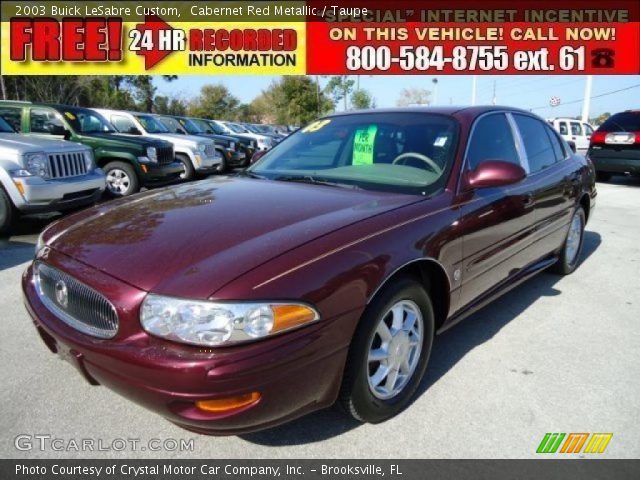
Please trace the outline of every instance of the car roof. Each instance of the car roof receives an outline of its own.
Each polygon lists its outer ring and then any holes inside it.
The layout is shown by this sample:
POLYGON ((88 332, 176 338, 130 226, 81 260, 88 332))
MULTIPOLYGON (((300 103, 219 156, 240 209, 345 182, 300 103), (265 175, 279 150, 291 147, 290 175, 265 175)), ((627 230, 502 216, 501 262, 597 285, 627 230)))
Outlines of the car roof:
POLYGON ((529 111, 513 107, 493 105, 482 105, 478 106, 416 106, 404 107, 384 108, 368 109, 344 112, 339 112, 325 116, 328 118, 347 115, 369 114, 414 113, 428 113, 446 115, 452 116, 462 112, 475 116, 494 111, 510 111, 531 114, 529 111))

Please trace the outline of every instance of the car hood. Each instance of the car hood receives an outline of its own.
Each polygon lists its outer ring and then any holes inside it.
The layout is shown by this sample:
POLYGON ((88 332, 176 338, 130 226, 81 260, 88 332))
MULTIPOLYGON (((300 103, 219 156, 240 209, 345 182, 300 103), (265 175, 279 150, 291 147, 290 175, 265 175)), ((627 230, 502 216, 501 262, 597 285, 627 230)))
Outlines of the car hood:
POLYGON ((125 144, 132 144, 144 148, 153 146, 160 147, 168 147, 173 145, 168 141, 150 137, 135 135, 131 135, 119 133, 81 133, 80 135, 90 138, 98 139, 104 141, 110 141, 125 144))
POLYGON ((148 134, 149 137, 156 138, 168 141, 174 144, 174 146, 178 146, 190 148, 196 148, 198 144, 211 144, 215 142, 210 139, 193 135, 183 134, 162 133, 158 134, 148 134))
POLYGON ((80 151, 89 150, 88 147, 75 143, 63 140, 49 139, 33 136, 26 136, 15 133, 6 133, 2 132, 0 135, 0 151, 5 150, 11 152, 23 153, 38 152, 42 152, 49 153, 55 151, 80 151))
POLYGON ((420 201, 421 197, 314 185, 235 177, 216 177, 209 180, 147 192, 129 200, 116 201, 114 205, 105 204, 59 221, 45 232, 44 242, 54 249, 143 290, 181 297, 206 299, 224 285, 256 267, 305 243, 348 225, 408 204, 420 201))

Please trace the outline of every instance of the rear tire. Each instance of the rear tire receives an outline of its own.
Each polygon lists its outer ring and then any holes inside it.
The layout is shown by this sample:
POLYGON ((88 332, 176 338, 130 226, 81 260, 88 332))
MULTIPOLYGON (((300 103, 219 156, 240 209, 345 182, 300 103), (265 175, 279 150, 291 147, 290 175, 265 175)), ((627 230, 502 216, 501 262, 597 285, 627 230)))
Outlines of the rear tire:
POLYGON ((607 182, 611 180, 612 174, 608 172, 596 172, 596 180, 599 182, 607 182))
POLYGON ((575 211, 570 224, 568 233, 560 254, 558 261, 551 267, 552 272, 562 275, 569 275, 579 266, 584 239, 584 233, 586 218, 583 207, 578 206, 575 211))
POLYGON ((345 411, 355 419, 362 422, 377 423, 387 420, 402 411, 411 401, 424 375, 431 351, 435 328, 434 314, 430 298, 420 283, 408 276, 399 278, 379 292, 366 309, 354 334, 345 369, 339 400, 345 411))
POLYGON ((10 199, 2 187, 0 185, 0 235, 8 233, 13 223, 17 216, 17 212, 14 207, 10 199))
POLYGON ((106 188, 105 192, 109 195, 116 198, 128 196, 138 192, 140 188, 138 177, 132 165, 124 162, 113 161, 109 163, 103 168, 106 176, 106 188))
POLYGON ((195 178, 195 169, 190 159, 187 155, 181 154, 176 154, 176 159, 183 164, 184 172, 180 174, 180 181, 189 181, 195 178))

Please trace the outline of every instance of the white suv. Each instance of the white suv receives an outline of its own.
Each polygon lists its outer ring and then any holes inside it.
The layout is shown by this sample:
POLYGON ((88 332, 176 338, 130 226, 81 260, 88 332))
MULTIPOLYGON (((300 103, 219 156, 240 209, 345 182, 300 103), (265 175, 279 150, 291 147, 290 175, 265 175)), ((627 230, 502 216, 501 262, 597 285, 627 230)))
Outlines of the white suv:
POLYGON ((168 141, 173 143, 176 159, 183 163, 185 171, 179 178, 186 180, 192 180, 196 174, 206 174, 216 172, 222 163, 222 156, 216 149, 214 140, 197 136, 176 134, 170 132, 153 114, 105 109, 92 109, 102 114, 121 134, 141 135, 168 141))
POLYGON ((577 153, 585 154, 589 147, 591 136, 596 129, 588 123, 579 120, 568 118, 553 118, 547 120, 550 125, 568 142, 572 141, 575 143, 577 153))
POLYGON ((105 176, 102 170, 96 167, 91 148, 77 143, 61 140, 54 140, 20 135, 0 116, 0 233, 6 232, 19 214, 55 212, 71 210, 92 204, 99 199, 105 188, 105 176))

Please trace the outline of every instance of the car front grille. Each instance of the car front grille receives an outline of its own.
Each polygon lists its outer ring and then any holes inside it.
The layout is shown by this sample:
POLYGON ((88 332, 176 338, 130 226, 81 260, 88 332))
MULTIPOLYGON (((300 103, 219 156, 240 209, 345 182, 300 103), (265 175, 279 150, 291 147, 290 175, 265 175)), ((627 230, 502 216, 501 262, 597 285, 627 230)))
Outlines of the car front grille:
POLYGON ((55 179, 72 177, 84 175, 87 173, 87 167, 85 161, 84 154, 81 152, 69 152, 71 153, 48 154, 49 168, 49 177, 55 179))
POLYGON ((36 290, 41 300, 48 309, 67 325, 85 334, 104 339, 113 338, 118 330, 119 322, 115 307, 101 294, 65 273, 39 261, 35 267, 36 290))
POLYGON ((214 157, 216 153, 215 144, 207 144, 205 147, 205 156, 208 157, 214 157))
POLYGON ((166 165, 174 162, 174 150, 172 146, 166 147, 158 147, 157 152, 158 164, 162 165, 166 165))

